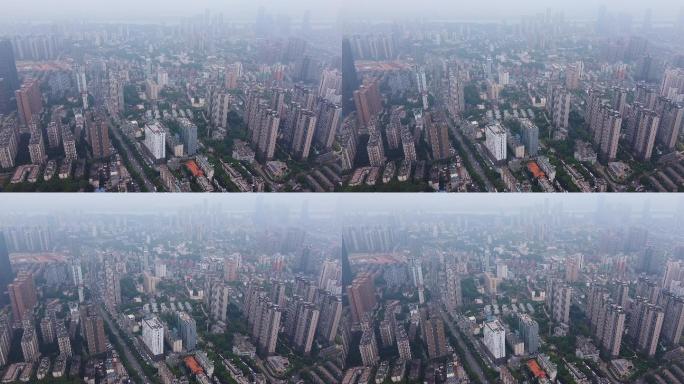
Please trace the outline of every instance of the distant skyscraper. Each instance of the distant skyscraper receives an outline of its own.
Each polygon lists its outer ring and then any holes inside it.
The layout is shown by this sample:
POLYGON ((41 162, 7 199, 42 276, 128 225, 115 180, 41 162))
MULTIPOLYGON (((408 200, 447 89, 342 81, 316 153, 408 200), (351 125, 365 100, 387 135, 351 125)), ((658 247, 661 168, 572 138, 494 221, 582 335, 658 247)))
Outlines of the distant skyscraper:
POLYGON ((0 78, 5 79, 5 85, 4 89, 0 89, 3 92, 7 92, 7 99, 11 99, 14 92, 20 88, 20 81, 17 70, 14 52, 10 40, 4 39, 0 41, 0 78))
POLYGON ((344 117, 355 110, 354 99, 354 92, 359 88, 360 83, 355 66, 351 45, 349 39, 345 37, 342 41, 342 112, 344 117))
POLYGON ((9 302, 9 297, 7 294, 8 285, 11 283, 14 278, 11 265, 10 263, 9 254, 4 234, 3 232, 0 232, 0 304, 5 304, 9 302))
POLYGON ((340 254, 341 266, 342 273, 341 274, 341 281, 343 290, 351 284, 354 278, 351 268, 349 260, 349 256, 347 248, 344 237, 343 236, 340 254))

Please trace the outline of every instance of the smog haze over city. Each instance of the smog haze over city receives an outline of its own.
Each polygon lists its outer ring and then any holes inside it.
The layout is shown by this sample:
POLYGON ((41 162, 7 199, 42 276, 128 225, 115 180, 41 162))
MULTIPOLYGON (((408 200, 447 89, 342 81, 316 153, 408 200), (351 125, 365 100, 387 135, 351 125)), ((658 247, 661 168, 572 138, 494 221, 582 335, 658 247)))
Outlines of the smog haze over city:
POLYGON ((681 1, 403 0, 53 0, 6 1, 0 7, 0 382, 5 383, 88 384, 684 384, 684 6, 681 1))

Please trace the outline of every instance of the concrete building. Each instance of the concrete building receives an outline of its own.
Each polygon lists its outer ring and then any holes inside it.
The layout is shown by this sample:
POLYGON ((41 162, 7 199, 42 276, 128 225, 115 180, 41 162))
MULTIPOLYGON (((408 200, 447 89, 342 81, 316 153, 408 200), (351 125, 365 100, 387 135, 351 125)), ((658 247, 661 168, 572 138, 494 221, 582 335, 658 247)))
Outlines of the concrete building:
POLYGON ((38 338, 35 330, 32 326, 30 327, 24 327, 24 330, 21 341, 21 348, 24 360, 24 362, 29 363, 33 363, 37 361, 40 357, 40 353, 38 345, 38 338))
POLYGON ((145 345, 149 351, 153 356, 158 356, 164 354, 164 327, 157 317, 147 318, 142 320, 142 338, 145 345))
POLYGON ((664 299, 665 301, 664 316, 662 334, 663 339, 670 345, 679 345, 682 334, 682 331, 684 327, 684 298, 670 293, 665 293, 664 299))
POLYGON ((365 314, 371 311, 376 306, 375 289, 372 275, 364 273, 362 273, 355 278, 347 289, 347 294, 349 298, 353 323, 359 323, 365 314))
POLYGON ((97 308, 94 306, 88 306, 83 309, 81 313, 81 328, 87 345, 88 353, 91 355, 98 355, 103 353, 107 350, 106 346, 108 342, 104 330, 104 320, 97 312, 97 308))
POLYGON ((44 140, 42 133, 40 129, 36 129, 31 131, 31 135, 28 146, 31 162, 39 165, 44 163, 47 159, 47 155, 44 140))
POLYGON ((371 166, 378 167, 382 167, 385 163, 385 159, 384 147, 383 143, 382 138, 379 133, 375 133, 370 136, 367 146, 367 149, 369 161, 371 166))
POLYGON ((484 340, 484 344, 495 360, 496 359, 501 359, 506 356, 505 343, 505 329, 498 319, 494 321, 486 322, 483 329, 484 340))
POLYGON ((20 323, 27 319, 30 319, 37 302, 37 296, 34 282, 32 274, 25 272, 21 272, 7 288, 9 293, 12 310, 13 319, 16 323, 20 323))
POLYGON ((197 334, 196 323, 194 319, 188 313, 184 312, 178 312, 178 327, 181 339, 186 350, 190 351, 194 350, 197 344, 197 334))
POLYGON ((488 150, 491 157, 494 162, 498 162, 505 161, 507 156, 506 137, 506 131, 500 124, 497 123, 488 125, 485 129, 485 145, 488 150))
POLYGON ((165 144, 166 132, 159 122, 154 121, 148 124, 146 124, 144 129, 145 135, 144 144, 152 156, 155 161, 165 159, 166 155, 165 148, 166 150, 165 144))
POLYGON ((364 332, 362 336, 360 341, 359 348, 363 364, 363 365, 368 367, 377 365, 379 361, 379 355, 377 346, 377 342, 373 330, 369 330, 364 332))
POLYGON ((527 314, 520 314, 518 323, 519 327, 519 331, 522 339, 524 343, 526 352, 529 354, 533 354, 537 352, 539 347, 539 327, 538 323, 527 314))

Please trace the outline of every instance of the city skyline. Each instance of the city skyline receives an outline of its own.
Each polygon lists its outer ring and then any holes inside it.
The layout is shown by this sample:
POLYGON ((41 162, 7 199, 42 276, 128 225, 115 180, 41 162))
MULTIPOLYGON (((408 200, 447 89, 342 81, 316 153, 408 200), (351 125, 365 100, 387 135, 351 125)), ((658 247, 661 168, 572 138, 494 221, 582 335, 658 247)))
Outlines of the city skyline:
POLYGON ((170 194, 152 195, 142 194, 125 196, 102 194, 87 195, 61 194, 53 197, 31 194, 9 194, 0 199, 0 215, 5 214, 56 214, 107 213, 146 214, 158 212, 179 212, 198 207, 218 207, 225 212, 252 212, 259 207, 282 209, 297 217, 303 208, 310 212, 338 213, 387 212, 392 210, 402 214, 413 212, 436 213, 472 213, 514 215, 519 214, 523 209, 540 210, 544 208, 553 209, 560 207, 566 212, 588 213, 595 212, 602 206, 639 216, 646 209, 651 213, 672 216, 684 212, 684 194, 613 194, 607 195, 575 194, 566 195, 524 194, 469 194, 461 195, 439 194, 388 194, 358 193, 351 194, 333 193, 329 194, 241 194, 226 196, 220 195, 170 194), (407 198, 412 202, 407 205, 407 198))

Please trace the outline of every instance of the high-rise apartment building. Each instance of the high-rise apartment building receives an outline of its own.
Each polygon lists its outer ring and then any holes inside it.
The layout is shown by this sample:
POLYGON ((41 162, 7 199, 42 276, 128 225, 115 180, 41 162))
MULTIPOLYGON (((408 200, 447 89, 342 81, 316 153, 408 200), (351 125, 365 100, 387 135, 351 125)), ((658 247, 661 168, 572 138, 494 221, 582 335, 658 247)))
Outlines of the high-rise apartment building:
POLYGON ((662 100, 660 108, 660 118, 659 127, 656 136, 657 141, 667 149, 674 149, 677 143, 680 134, 684 126, 684 104, 674 102, 671 100, 662 100))
POLYGON ((665 303, 663 324, 662 329, 662 338, 670 345, 679 345, 682 334, 682 330, 684 329, 684 298, 667 292, 664 296, 665 303))
POLYGON ((56 330, 56 334, 57 342, 60 354, 65 356, 72 357, 72 348, 70 339, 69 334, 66 328, 63 323, 58 323, 56 330))
POLYGON ((332 343, 336 338, 340 324, 343 310, 341 297, 329 293, 320 294, 320 315, 318 325, 317 336, 318 340, 324 343, 332 343))
POLYGON ((459 309, 463 303, 461 288, 461 279, 456 265, 447 265, 445 269, 445 289, 443 292, 444 302, 445 306, 450 313, 454 315, 456 314, 457 309, 459 309))
POLYGON ((299 301, 296 306, 296 310, 294 322, 295 326, 294 332, 292 336, 292 341, 295 348, 305 355, 308 355, 311 351, 316 330, 319 321, 320 313, 319 309, 312 303, 303 301, 299 301))
POLYGON ((348 295, 351 308, 352 320, 355 323, 359 323, 363 317, 363 315, 371 311, 376 306, 375 289, 372 275, 365 273, 361 273, 354 279, 349 287, 347 287, 347 295, 348 295))
POLYGON ((145 133, 144 145, 156 161, 165 159, 166 155, 165 148, 166 132, 159 122, 155 121, 145 125, 144 131, 145 133))
POLYGON ((483 330, 484 340, 484 344, 494 359, 501 359, 506 356, 505 343, 505 329, 499 320, 493 320, 495 321, 485 322, 483 330))
POLYGON ((316 129, 315 127, 314 141, 319 148, 328 149, 332 147, 341 123, 342 109, 339 105, 327 100, 320 100, 317 106, 316 129))
POLYGON ((554 279, 550 279, 547 283, 546 299, 548 307, 551 313, 551 317, 553 321, 566 324, 569 324, 569 317, 572 292, 572 287, 562 283, 554 279))
POLYGON ((417 155, 415 147, 415 142, 413 136, 408 128, 404 127, 400 133, 402 147, 405 160, 411 163, 415 163, 417 160, 417 155))
POLYGON ((28 79, 22 84, 20 88, 15 91, 15 97, 17 102, 17 106, 20 125, 27 127, 36 119, 33 117, 39 115, 42 111, 43 107, 42 98, 42 94, 40 90, 40 82, 36 79, 28 79))
POLYGON ((406 331, 402 325, 398 325, 396 331, 396 339, 397 347, 400 359, 404 361, 408 361, 412 359, 412 355, 410 346, 410 342, 406 331))
POLYGON ((8 320, 6 315, 2 315, 4 316, 0 316, 0 367, 4 367, 8 363, 9 359, 9 354, 12 343, 12 327, 8 320))
POLYGON ((106 347, 108 342, 104 330, 104 320, 97 311, 97 308, 93 305, 83 308, 81 314, 81 324, 83 335, 87 345, 88 352, 91 356, 101 354, 107 351, 106 347))
POLYGON ((363 333, 360 341, 359 348, 363 365, 367 367, 374 366, 379 362, 379 355, 376 338, 374 333, 372 329, 363 333))
POLYGON ((103 159, 108 158, 111 154, 109 135, 109 126, 105 117, 102 113, 94 114, 88 113, 86 120, 88 141, 91 147, 93 157, 97 159, 103 159))
POLYGON ((527 314, 520 314, 518 321, 518 326, 521 337, 524 343, 525 349, 528 354, 533 354, 537 352, 539 347, 539 327, 538 323, 527 314))
POLYGON ((367 145, 367 149, 369 161, 371 166, 378 167, 382 167, 385 163, 385 159, 384 146, 381 135, 375 131, 370 137, 367 145))
POLYGON ((186 118, 180 118, 178 120, 182 130, 182 134, 185 156, 191 156, 196 154, 198 146, 197 135, 197 126, 188 119, 186 118))
POLYGON ((485 129, 485 145, 489 152, 492 159, 496 162, 505 161, 507 157, 507 150, 506 131, 499 123, 488 125, 485 129))
POLYGON ((375 79, 364 83, 353 94, 354 101, 359 125, 363 127, 367 126, 382 110, 382 101, 379 89, 379 80, 375 79))
POLYGON ((660 117, 652 110, 643 108, 639 104, 635 105, 631 122, 632 126, 629 131, 634 133, 632 146, 635 156, 642 161, 649 161, 651 157, 656 137, 657 132, 660 122, 660 117))
POLYGON ((44 140, 41 129, 33 129, 32 128, 28 146, 30 158, 32 163, 39 165, 44 163, 47 159, 47 155, 44 140))
POLYGON ((116 313, 116 309, 121 303, 121 295, 120 276, 118 271, 117 271, 115 263, 106 259, 103 264, 104 290, 104 302, 107 309, 110 313, 116 313))
POLYGON ((229 287, 223 284, 219 284, 212 287, 210 295, 210 312, 211 318, 215 321, 219 321, 227 325, 228 315, 229 293, 229 287))
POLYGON ((439 117, 429 114, 425 114, 425 120, 428 142, 430 146, 432 158, 436 161, 449 159, 450 155, 449 127, 444 117, 439 117))
POLYGON ((423 310, 421 314, 421 331, 423 339, 427 347, 428 357, 431 359, 436 359, 446 355, 448 352, 443 320, 433 315, 435 314, 429 315, 427 310, 423 310))
POLYGON ((309 155, 316 127, 317 120, 316 115, 313 111, 302 109, 296 110, 296 115, 294 119, 294 132, 292 144, 292 152, 295 158, 302 160, 306 160, 309 155))
POLYGON ((164 350, 164 327, 157 317, 152 317, 150 318, 143 319, 142 324, 142 338, 145 345, 149 351, 153 356, 157 356, 163 354, 164 350))
POLYGON ((194 350, 197 344, 197 334, 196 323, 194 319, 188 313, 184 312, 178 312, 178 327, 180 336, 183 342, 184 347, 188 351, 194 350))
POLYGON ((546 102, 548 111, 550 115, 554 128, 559 129, 567 129, 569 125, 569 116, 571 95, 566 89, 558 85, 550 84, 546 102))
POLYGON ((522 132, 522 142, 525 148, 526 154, 527 156, 532 157, 538 156, 537 155, 539 147, 539 129, 531 120, 527 119, 520 119, 521 126, 522 132))
POLYGON ((644 297, 637 297, 632 309, 629 331, 629 334, 635 346, 641 351, 649 356, 655 355, 656 349, 661 335, 664 318, 664 313, 661 307, 650 303, 644 297))
POLYGON ((24 327, 24 330, 21 341, 21 346, 24 362, 29 363, 33 363, 37 361, 40 357, 40 352, 38 344, 38 338, 35 329, 31 326, 29 327, 24 327))
POLYGON ((0 304, 4 304, 9 302, 9 297, 7 293, 9 284, 14 280, 14 276, 11 265, 9 257, 9 252, 6 241, 4 232, 0 231, 0 304))
MULTIPOLYGON (((15 56, 11 41, 7 39, 4 39, 0 41, 0 78, 6 79, 5 80, 6 91, 13 94, 13 92, 19 89, 21 84, 16 66, 15 56)), ((11 98, 9 95, 7 99, 11 98)))
POLYGON ((12 310, 13 317, 14 321, 18 323, 30 318, 34 308, 37 303, 37 298, 36 291, 32 274, 27 272, 21 272, 8 287, 12 310))

